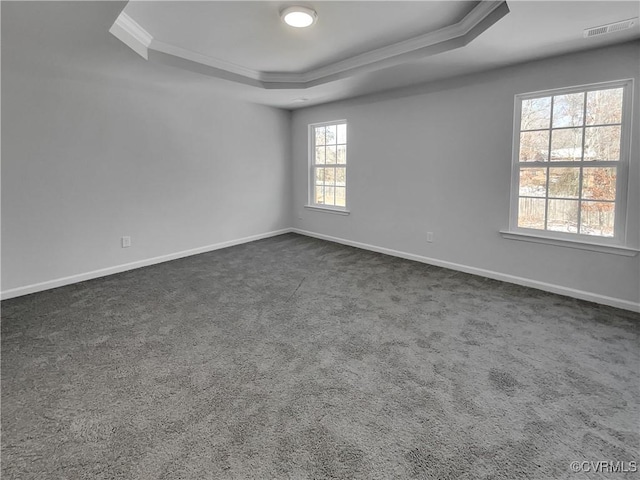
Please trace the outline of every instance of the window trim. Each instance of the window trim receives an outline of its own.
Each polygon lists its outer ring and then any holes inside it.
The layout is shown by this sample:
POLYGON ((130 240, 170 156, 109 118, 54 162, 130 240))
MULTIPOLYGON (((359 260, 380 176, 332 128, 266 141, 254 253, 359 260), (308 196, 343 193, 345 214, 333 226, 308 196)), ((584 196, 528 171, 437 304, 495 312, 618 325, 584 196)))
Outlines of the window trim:
POLYGON ((573 240, 569 240, 562 238, 554 238, 546 236, 520 232, 514 232, 501 229, 500 233, 502 237, 506 239, 551 245, 562 247, 568 247, 577 249, 612 254, 630 257, 636 256, 640 250, 620 245, 589 242, 584 242, 573 240))
POLYGON ((305 204, 304 208, 309 210, 340 215, 349 215, 350 211, 343 207, 331 206, 325 206, 305 204))
MULTIPOLYGON (((500 231, 503 238, 566 246, 588 250, 603 251, 609 253, 619 253, 625 255, 636 255, 639 250, 627 247, 626 233, 628 209, 629 168, 632 130, 633 86, 634 79, 624 79, 612 81, 603 82, 518 94, 514 96, 514 110, 512 138, 511 184, 509 214, 509 229, 500 231), (520 163, 519 159, 521 110, 523 101, 528 99, 607 89, 612 88, 623 88, 621 131, 620 160, 616 162, 617 172, 614 227, 614 237, 607 237, 518 227, 518 211, 520 163)), ((526 162, 529 167, 545 167, 552 165, 563 166, 565 162, 553 162, 549 160, 540 162, 526 162)), ((588 166, 599 166, 608 162, 588 162, 588 166)), ((585 165, 583 159, 580 165, 585 165)))
POLYGON ((314 123, 308 125, 308 163, 307 167, 308 173, 308 183, 307 188, 308 192, 307 199, 307 204, 303 207, 320 212, 346 215, 350 215, 349 204, 348 180, 349 160, 349 127, 346 119, 338 119, 336 120, 314 123), (319 204, 315 203, 313 196, 314 192, 314 173, 315 143, 315 128, 320 127, 340 124, 345 124, 347 128, 347 159, 344 165, 345 175, 345 207, 331 205, 319 204))

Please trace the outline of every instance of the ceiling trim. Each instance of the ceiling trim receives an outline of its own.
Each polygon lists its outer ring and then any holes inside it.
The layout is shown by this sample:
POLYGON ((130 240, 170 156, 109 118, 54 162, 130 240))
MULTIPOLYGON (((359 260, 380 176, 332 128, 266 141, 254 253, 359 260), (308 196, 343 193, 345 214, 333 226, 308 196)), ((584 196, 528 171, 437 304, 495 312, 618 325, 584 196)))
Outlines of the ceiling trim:
POLYGON ((263 80, 261 72, 240 66, 236 64, 211 57, 170 44, 153 39, 149 47, 154 51, 170 55, 218 69, 224 70, 234 74, 244 76, 254 80, 263 80))
MULTIPOLYGON (((261 80, 268 82, 286 82, 293 76, 297 77, 295 81, 310 82, 368 65, 372 65, 448 41, 466 36, 486 18, 502 6, 506 7, 506 1, 482 1, 459 22, 437 30, 430 32, 393 44, 373 50, 315 69, 310 70, 300 74, 278 73, 263 73, 261 80)), ((508 7, 501 17, 509 12, 508 7)))
POLYGON ((146 60, 148 60, 148 48, 154 38, 128 15, 123 10, 110 29, 109 32, 123 42, 146 60))
POLYGON ((204 74, 266 89, 301 89, 308 88, 358 74, 382 69, 408 61, 433 55, 464 46, 506 15, 510 11, 505 0, 483 0, 459 22, 406 40, 367 52, 317 68, 299 72, 265 72, 255 70, 178 47, 155 39, 141 26, 123 11, 119 15, 109 31, 146 60, 170 65, 204 74))

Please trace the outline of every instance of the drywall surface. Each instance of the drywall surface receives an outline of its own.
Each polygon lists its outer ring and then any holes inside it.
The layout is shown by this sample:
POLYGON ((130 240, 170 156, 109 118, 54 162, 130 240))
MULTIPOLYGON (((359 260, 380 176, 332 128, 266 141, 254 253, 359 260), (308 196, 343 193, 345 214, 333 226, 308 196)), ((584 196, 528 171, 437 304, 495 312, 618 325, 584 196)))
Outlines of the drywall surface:
POLYGON ((175 78, 168 69, 148 74, 144 81, 119 76, 130 70, 152 68, 107 32, 118 11, 111 2, 81 4, 75 10, 90 15, 105 10, 99 20, 105 24, 87 26, 78 21, 69 21, 67 44, 48 46, 46 38, 38 39, 38 25, 28 32, 20 29, 33 23, 20 20, 28 13, 35 24, 48 14, 39 14, 35 8, 57 15, 57 1, 36 6, 3 4, 2 27, 2 285, 4 291, 290 227, 290 112, 216 96, 190 77, 175 78), (80 45, 90 41, 95 31, 102 35, 93 51, 80 45), (121 248, 121 236, 131 236, 132 247, 121 248), (105 74, 104 63, 111 69, 105 74))
POLYGON ((398 251, 590 293, 637 304, 640 296, 640 258, 504 239, 498 232, 508 227, 514 102, 515 94, 627 78, 634 78, 634 106, 627 225, 628 246, 639 246, 640 182, 638 130, 638 85, 640 42, 544 60, 415 88, 300 110, 293 113, 292 147, 294 185, 293 226, 301 230, 398 251), (308 176, 308 124, 346 118, 348 122, 348 217, 306 209, 308 176), (433 232, 434 243, 427 243, 427 232, 433 232))

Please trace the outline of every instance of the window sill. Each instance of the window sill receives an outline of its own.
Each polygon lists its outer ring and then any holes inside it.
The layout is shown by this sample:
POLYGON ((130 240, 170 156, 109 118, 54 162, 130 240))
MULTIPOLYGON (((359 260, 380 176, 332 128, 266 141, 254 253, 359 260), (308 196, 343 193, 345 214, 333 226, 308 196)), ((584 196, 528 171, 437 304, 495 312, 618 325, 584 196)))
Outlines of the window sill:
POLYGON ((531 242, 585 250, 631 257, 636 256, 640 250, 632 248, 616 245, 612 245, 597 243, 591 243, 565 239, 547 237, 528 233, 509 231, 499 231, 503 238, 513 240, 531 242))
POLYGON ((306 209, 340 215, 349 215, 350 211, 344 208, 338 207, 319 206, 315 205, 305 205, 304 208, 306 209))

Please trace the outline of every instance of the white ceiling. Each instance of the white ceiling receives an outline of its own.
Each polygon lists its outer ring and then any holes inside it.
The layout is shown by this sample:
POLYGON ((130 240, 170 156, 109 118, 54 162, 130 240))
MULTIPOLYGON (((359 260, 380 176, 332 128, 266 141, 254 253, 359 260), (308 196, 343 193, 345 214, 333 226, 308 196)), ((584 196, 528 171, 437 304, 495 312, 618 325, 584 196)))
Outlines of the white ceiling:
POLYGON ((280 18, 280 12, 286 3, 270 1, 158 2, 129 2, 124 11, 156 40, 216 59, 262 72, 297 72, 317 68, 448 26, 462 20, 478 2, 466 1, 411 1, 375 2, 353 1, 318 1, 313 6, 319 16, 317 22, 310 28, 298 29, 287 26, 280 18))
POLYGON ((319 1, 314 7, 322 17, 309 29, 297 29, 284 25, 278 14, 287 4, 272 1, 246 2, 231 1, 195 2, 129 2, 109 31, 145 59, 264 89, 301 90, 393 66, 458 48, 468 43, 508 13, 506 0, 487 0, 474 2, 450 1, 446 2, 406 1, 387 2, 319 1))
POLYGON ((509 1, 499 14, 485 18, 476 12, 504 2, 420 1, 320 1, 302 3, 315 8, 319 17, 317 23, 307 29, 294 29, 285 25, 279 18, 279 11, 292 3, 267 1, 257 2, 232 1, 194 2, 129 2, 123 12, 152 39, 150 48, 171 54, 151 55, 149 59, 225 79, 224 83, 245 83, 240 90, 255 101, 287 108, 296 108, 430 81, 559 54, 613 44, 640 38, 638 22, 632 29, 598 37, 583 38, 583 29, 640 16, 640 1, 509 1), (449 35, 451 42, 443 42, 431 49, 416 49, 413 55, 398 55, 389 62, 373 62, 363 69, 331 69, 336 65, 356 63, 360 57, 377 56, 380 51, 434 35, 440 41, 442 32, 471 31, 467 39, 449 35), (260 75, 271 72, 304 78, 313 68, 333 72, 316 82, 290 82, 270 87, 260 82, 260 75), (475 30, 457 28, 475 15, 475 30))
MULTIPOLYGON (((420 22, 413 22, 421 8, 434 7, 440 3, 418 2, 405 6, 412 12, 410 18, 404 18, 401 9, 395 9, 394 22, 407 22, 405 27, 393 29, 384 21, 358 27, 358 33, 346 32, 354 42, 341 48, 326 49, 314 46, 335 40, 326 38, 305 44, 307 49, 314 52, 313 61, 305 65, 296 62, 306 60, 296 42, 281 44, 275 54, 252 54, 252 46, 265 51, 266 45, 255 42, 251 29, 232 19, 233 11, 244 11, 251 7, 273 9, 274 3, 257 4, 253 2, 207 2, 199 7, 190 2, 169 5, 154 1, 127 4, 122 2, 2 2, 2 73, 16 68, 40 77, 46 64, 48 74, 76 80, 83 78, 102 79, 115 78, 146 84, 150 89, 165 85, 215 94, 229 95, 263 104, 292 109, 420 84, 554 55, 620 43, 640 38, 640 30, 637 24, 633 29, 593 38, 584 39, 582 29, 640 16, 640 3, 636 1, 509 1, 508 13, 465 46, 421 58, 411 58, 390 67, 355 73, 336 80, 306 88, 266 89, 210 75, 205 75, 144 59, 108 32, 122 11, 131 8, 179 8, 224 8, 224 21, 217 19, 184 21, 193 26, 208 26, 212 34, 197 33, 210 41, 221 31, 230 32, 242 41, 241 45, 223 39, 214 46, 226 61, 247 63, 248 67, 268 71, 311 67, 378 46, 383 39, 387 42, 415 34, 420 22), (236 49, 244 49, 245 53, 235 57, 236 49), (372 43, 361 41, 374 37, 372 43)), ((334 3, 331 8, 339 9, 348 5, 372 18, 378 15, 384 18, 397 2, 390 1, 367 2, 351 2, 334 3)), ((448 11, 449 17, 437 21, 446 22, 453 21, 474 3, 466 3, 448 11)), ((270 17, 271 28, 282 28, 279 17, 270 17)), ((323 13, 324 2, 311 0, 311 4, 323 13)), ((150 32, 161 35, 160 26, 148 25, 150 32)), ((432 18, 428 28, 437 28, 439 24, 432 18)), ((254 21, 265 22, 261 13, 254 21)))

